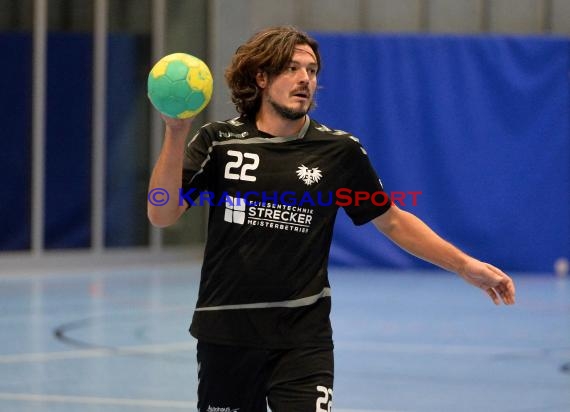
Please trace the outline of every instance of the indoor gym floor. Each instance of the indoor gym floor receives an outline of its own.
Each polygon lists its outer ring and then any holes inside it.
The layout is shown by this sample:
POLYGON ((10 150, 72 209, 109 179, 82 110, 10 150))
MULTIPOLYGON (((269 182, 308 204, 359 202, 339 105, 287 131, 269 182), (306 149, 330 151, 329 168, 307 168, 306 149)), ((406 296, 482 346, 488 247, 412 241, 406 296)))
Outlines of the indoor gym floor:
MULTIPOLYGON (((333 410, 337 412, 559 412, 570 411, 570 279, 559 279, 551 275, 514 275, 517 285, 517 303, 514 307, 494 306, 487 296, 451 274, 438 271, 418 272, 372 271, 331 269, 336 368, 333 410)), ((0 412, 44 411, 63 412, 194 411, 196 398, 195 341, 187 332, 197 293, 199 265, 157 265, 147 268, 139 266, 57 272, 3 274, 0 278, 0 412)))

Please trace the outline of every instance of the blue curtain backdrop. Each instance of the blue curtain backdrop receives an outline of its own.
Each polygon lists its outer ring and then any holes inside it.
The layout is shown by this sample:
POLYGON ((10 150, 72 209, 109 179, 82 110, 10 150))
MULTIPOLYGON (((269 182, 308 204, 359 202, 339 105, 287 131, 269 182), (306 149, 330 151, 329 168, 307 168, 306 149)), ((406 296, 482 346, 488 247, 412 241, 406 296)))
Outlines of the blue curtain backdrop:
MULTIPOLYGON (((419 191, 417 206, 411 206, 409 196, 404 207, 422 218, 440 234, 468 252, 509 270, 550 272, 556 258, 570 255, 570 40, 567 38, 314 34, 321 44, 323 68, 319 81, 318 106, 312 116, 330 127, 349 131, 361 139, 388 191, 419 191)), ((46 163, 46 244, 48 248, 73 248, 89 246, 92 48, 90 35, 49 34, 48 66, 47 163, 46 163)), ((147 42, 133 36, 112 36, 109 46, 107 246, 145 244, 147 223, 144 217, 147 141, 141 137, 147 132, 140 123, 147 106, 143 89, 148 67, 132 68, 148 54, 147 42), (145 102, 145 109, 131 102, 145 102)), ((2 145, 0 172, 5 177, 2 189, 0 250, 22 250, 30 247, 31 39, 29 34, 0 34, 0 52, 8 63, 0 66, 2 145)), ((369 226, 355 228, 341 211, 335 230, 330 262, 342 266, 425 268, 432 267, 403 252, 369 226)))
MULTIPOLYGON (((570 256, 570 157, 569 40, 561 38, 330 34, 314 33, 321 46, 323 69, 319 79, 318 106, 312 116, 332 128, 347 130, 362 141, 387 191, 421 191, 416 206, 410 205, 411 197, 403 207, 420 217, 444 237, 471 254, 509 270, 551 272, 556 258, 570 256)), ((344 214, 340 212, 331 255, 331 264, 345 266, 374 266, 404 268, 425 268, 429 266, 395 247, 370 225, 360 228, 354 227, 344 214)))
POLYGON ((3 64, 0 64, 0 88, 1 92, 0 105, 0 134, 2 145, 0 152, 0 174, 3 178, 0 190, 0 250, 19 250, 29 248, 31 241, 30 233, 31 227, 29 219, 31 211, 31 157, 30 153, 31 115, 31 90, 32 72, 30 62, 30 58, 32 51, 30 37, 15 33, 0 34, 0 50, 3 64))
MULTIPOLYGON (((93 37, 86 33, 55 33, 48 34, 46 101, 45 228, 45 248, 50 249, 86 248, 90 246, 91 226, 91 160, 92 134, 91 113, 92 109, 93 37)), ((106 246, 114 247, 143 245, 147 243, 146 190, 148 178, 148 129, 145 84, 148 68, 137 63, 148 56, 148 37, 115 34, 110 36, 108 45, 107 132, 107 189, 105 206, 106 246)), ((6 63, 0 65, 0 116, 2 148, 0 152, 0 175, 4 177, 0 201, 0 251, 29 250, 31 241, 31 137, 32 39, 29 33, 0 33, 0 54, 6 63)))

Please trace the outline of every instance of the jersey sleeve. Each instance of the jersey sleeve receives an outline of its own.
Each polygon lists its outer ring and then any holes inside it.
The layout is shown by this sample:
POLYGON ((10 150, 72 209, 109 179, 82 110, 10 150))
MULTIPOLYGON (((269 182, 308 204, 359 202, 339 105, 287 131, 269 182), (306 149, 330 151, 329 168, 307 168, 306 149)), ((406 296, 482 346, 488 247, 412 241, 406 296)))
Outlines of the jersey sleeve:
POLYGON ((208 183, 211 173, 210 173, 212 161, 211 156, 212 150, 212 142, 204 128, 199 130, 193 137, 186 146, 182 177, 182 195, 187 201, 188 208, 193 204, 187 199, 195 200, 202 191, 208 190, 209 185, 208 183))
POLYGON ((356 139, 352 140, 348 143, 347 156, 345 163, 347 169, 347 187, 343 188, 345 194, 343 208, 355 225, 362 225, 383 214, 391 207, 391 201, 388 195, 384 190, 382 183, 372 165, 365 150, 356 139), (350 195, 350 201, 347 199, 350 195))

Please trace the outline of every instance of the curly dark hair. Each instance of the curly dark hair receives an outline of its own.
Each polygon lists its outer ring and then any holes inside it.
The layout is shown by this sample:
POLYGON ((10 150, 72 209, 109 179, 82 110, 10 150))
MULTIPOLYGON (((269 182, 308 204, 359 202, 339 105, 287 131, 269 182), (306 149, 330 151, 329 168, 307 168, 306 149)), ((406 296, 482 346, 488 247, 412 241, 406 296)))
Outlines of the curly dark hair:
POLYGON ((278 26, 265 29, 257 33, 237 49, 230 64, 225 72, 225 78, 231 92, 231 98, 236 107, 238 113, 254 118, 261 105, 261 91, 257 84, 256 76, 260 71, 266 73, 270 78, 283 72, 293 57, 295 46, 302 45, 309 45, 315 54, 319 71, 321 67, 321 61, 317 42, 306 33, 292 26, 278 26))

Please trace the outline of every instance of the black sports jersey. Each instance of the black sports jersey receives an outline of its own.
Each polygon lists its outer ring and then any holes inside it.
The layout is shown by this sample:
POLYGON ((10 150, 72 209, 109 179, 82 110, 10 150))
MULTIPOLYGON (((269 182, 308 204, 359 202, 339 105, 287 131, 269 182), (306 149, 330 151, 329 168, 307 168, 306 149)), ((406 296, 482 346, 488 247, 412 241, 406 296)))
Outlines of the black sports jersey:
MULTIPOLYGON (((284 348, 304 346, 319 346, 332 347, 332 332, 330 324, 330 287, 327 274, 328 257, 338 205, 336 193, 341 190, 343 194, 358 192, 376 193, 383 192, 382 186, 364 150, 356 138, 344 132, 328 128, 307 117, 305 125, 297 137, 277 137, 257 130, 255 123, 244 117, 208 124, 201 128, 187 146, 181 194, 191 206, 197 204, 210 204, 208 231, 198 299, 190 331, 198 339, 214 343, 269 348, 284 348)), ((389 210, 390 201, 379 207, 378 202, 360 201, 358 206, 348 203, 345 197, 341 203, 355 225, 363 224, 389 210)))

